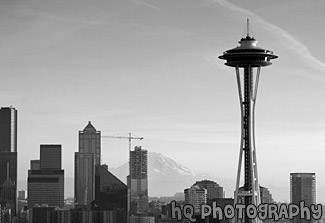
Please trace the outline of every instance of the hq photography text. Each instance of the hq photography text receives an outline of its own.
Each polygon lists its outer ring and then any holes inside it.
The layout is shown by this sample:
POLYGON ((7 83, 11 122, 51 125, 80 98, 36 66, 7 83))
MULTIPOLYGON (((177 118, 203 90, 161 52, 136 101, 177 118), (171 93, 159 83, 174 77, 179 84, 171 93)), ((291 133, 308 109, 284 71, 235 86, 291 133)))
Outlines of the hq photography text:
POLYGON ((236 217, 238 219, 242 219, 246 216, 251 219, 259 218, 261 220, 271 219, 277 221, 281 219, 287 219, 291 220, 295 217, 300 217, 301 219, 312 220, 310 219, 319 220, 322 216, 322 204, 315 204, 308 206, 305 205, 305 201, 301 201, 299 205, 295 204, 261 204, 257 206, 250 204, 246 206, 243 204, 238 204, 234 205, 228 204, 223 207, 217 206, 216 202, 212 202, 212 205, 204 204, 201 205, 199 210, 195 210, 193 206, 189 204, 184 205, 182 208, 176 205, 176 201, 171 201, 171 211, 172 219, 180 220, 185 219, 189 220, 191 222, 196 222, 196 218, 199 216, 200 219, 204 219, 211 216, 215 219, 221 220, 224 219, 231 219, 236 217))

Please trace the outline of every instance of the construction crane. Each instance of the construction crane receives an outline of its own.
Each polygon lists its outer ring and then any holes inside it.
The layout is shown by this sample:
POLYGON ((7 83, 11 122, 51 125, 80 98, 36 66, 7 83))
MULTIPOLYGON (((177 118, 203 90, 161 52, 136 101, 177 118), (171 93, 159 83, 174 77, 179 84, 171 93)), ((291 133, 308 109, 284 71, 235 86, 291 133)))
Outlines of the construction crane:
POLYGON ((128 139, 129 141, 129 151, 131 151, 131 140, 134 139, 142 140, 145 138, 141 137, 140 137, 133 135, 133 137, 131 133, 129 133, 129 136, 119 136, 121 135, 113 136, 100 136, 103 138, 115 138, 124 139, 128 139))

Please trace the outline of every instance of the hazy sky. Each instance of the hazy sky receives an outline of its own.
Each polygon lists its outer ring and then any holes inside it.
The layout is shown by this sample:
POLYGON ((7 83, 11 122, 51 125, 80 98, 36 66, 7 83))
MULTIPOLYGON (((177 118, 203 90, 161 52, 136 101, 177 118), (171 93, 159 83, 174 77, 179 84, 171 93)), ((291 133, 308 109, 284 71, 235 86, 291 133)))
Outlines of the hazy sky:
MULTIPOLYGON (((325 1, 321 0, 245 0, 90 0, 0 0, 0 106, 14 106, 18 111, 18 125, 19 179, 26 179, 30 159, 39 159, 39 145, 44 143, 63 144, 63 167, 67 176, 74 176, 74 154, 78 149, 78 131, 83 129, 90 120, 103 136, 130 132, 145 138, 141 143, 134 141, 133 145, 140 144, 150 151, 159 152, 198 172, 207 172, 216 176, 235 179, 239 152, 240 128, 240 111, 234 70, 223 65, 224 61, 217 58, 223 51, 237 46, 245 28, 246 18, 250 19, 253 32, 259 46, 272 50, 279 58, 273 61, 273 65, 262 69, 256 108, 256 139, 259 176, 261 185, 289 186, 289 172, 316 172, 317 187, 325 187, 324 150, 325 146, 325 81, 324 27, 325 17, 325 1)), ((128 140, 102 139, 102 162, 114 168, 128 160, 128 140)))

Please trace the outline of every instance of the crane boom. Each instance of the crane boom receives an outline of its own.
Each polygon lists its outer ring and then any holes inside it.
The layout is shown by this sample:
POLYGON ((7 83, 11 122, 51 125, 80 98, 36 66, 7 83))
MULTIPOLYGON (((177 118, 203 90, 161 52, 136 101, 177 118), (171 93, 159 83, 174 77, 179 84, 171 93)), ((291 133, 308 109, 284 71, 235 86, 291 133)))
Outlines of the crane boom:
POLYGON ((132 136, 131 132, 130 134, 129 132, 129 136, 119 136, 121 135, 113 136, 100 136, 103 138, 113 138, 124 139, 128 139, 129 141, 129 151, 131 151, 131 140, 136 139, 141 140, 145 139, 142 137, 132 136))

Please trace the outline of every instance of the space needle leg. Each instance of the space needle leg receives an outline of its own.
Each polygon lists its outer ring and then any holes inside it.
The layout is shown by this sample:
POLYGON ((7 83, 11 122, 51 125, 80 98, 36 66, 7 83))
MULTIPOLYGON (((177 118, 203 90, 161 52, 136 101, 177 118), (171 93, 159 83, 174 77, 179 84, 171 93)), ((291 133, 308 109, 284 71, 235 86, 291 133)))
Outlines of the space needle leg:
MULTIPOLYGON (((240 76, 239 67, 236 67, 236 74, 238 90, 240 104, 241 118, 241 126, 240 149, 238 166, 237 173, 236 186, 234 198, 234 204, 235 206, 238 202, 239 186, 240 182, 241 170, 242 165, 243 149, 243 112, 243 102, 242 91, 241 80, 240 76)), ((232 223, 238 222, 237 217, 236 215, 235 217, 232 222, 234 222, 232 223)))

